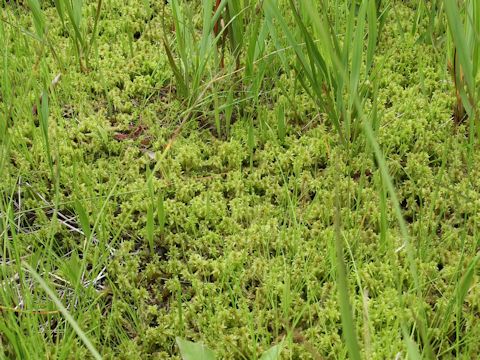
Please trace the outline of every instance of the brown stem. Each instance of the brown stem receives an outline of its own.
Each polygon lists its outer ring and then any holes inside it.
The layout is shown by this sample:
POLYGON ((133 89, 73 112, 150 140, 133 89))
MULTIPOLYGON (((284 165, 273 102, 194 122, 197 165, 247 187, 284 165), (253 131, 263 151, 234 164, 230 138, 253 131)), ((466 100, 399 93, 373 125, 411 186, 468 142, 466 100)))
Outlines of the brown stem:
MULTIPOLYGON (((218 35, 219 31, 219 27, 221 20, 221 15, 217 20, 214 25, 214 29, 215 38, 218 35)), ((216 2, 213 13, 214 15, 218 9, 221 2, 221 0, 216 0, 216 2)))

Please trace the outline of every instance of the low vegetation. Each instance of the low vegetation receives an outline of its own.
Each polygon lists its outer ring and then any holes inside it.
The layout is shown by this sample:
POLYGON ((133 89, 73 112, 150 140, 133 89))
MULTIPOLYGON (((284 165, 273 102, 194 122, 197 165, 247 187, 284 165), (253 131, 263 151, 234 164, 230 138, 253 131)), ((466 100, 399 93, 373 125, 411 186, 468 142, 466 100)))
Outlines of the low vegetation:
POLYGON ((480 289, 478 284, 480 249, 479 67, 480 5, 474 0, 357 0, 233 0, 171 1, 95 0, 1 0, 0 25, 0 357, 8 359, 387 359, 480 358, 480 289))

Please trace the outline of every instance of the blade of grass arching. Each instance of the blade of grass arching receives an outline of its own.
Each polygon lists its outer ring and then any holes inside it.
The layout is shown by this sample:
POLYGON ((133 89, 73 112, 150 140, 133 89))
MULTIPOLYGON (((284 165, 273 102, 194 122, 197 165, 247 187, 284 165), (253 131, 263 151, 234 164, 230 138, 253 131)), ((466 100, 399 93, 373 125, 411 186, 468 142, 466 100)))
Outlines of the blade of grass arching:
POLYGON ((81 0, 77 0, 72 2, 68 1, 64 1, 65 9, 68 17, 74 30, 75 40, 79 45, 80 49, 85 49, 85 40, 82 33, 81 26, 82 13, 83 1, 81 0))
POLYGON ((30 265, 25 262, 22 262, 24 267, 29 271, 32 276, 40 285, 46 293, 55 304, 58 309, 62 314, 78 336, 88 349, 93 357, 97 360, 101 360, 102 358, 100 354, 91 342, 73 317, 65 307, 61 301, 54 292, 47 284, 43 279, 30 265))
POLYGON ((383 183, 387 191, 391 198, 395 214, 400 227, 400 231, 403 239, 403 245, 395 251, 397 252, 406 247, 410 268, 414 281, 415 288, 419 289, 420 281, 419 283, 418 272, 415 263, 410 242, 407 225, 403 217, 396 192, 391 178, 388 171, 386 163, 379 145, 375 138, 372 128, 365 120, 363 123, 363 129, 367 139, 367 141, 372 149, 377 160, 383 183))
POLYGON ((44 15, 41 9, 41 6, 38 0, 28 0, 28 4, 33 16, 34 25, 37 35, 42 39, 45 33, 45 20, 44 15))
POLYGON ((343 241, 341 231, 341 218, 340 197, 338 185, 336 187, 336 200, 334 220, 335 234, 336 265, 337 283, 338 295, 340 310, 343 337, 346 344, 350 359, 355 360, 361 360, 360 349, 356 333, 356 329, 353 317, 352 310, 349 298, 347 273, 344 256, 343 241))
MULTIPOLYGON (((186 60, 187 58, 186 52, 185 35, 185 29, 183 21, 181 19, 182 13, 179 5, 177 0, 171 0, 171 6, 173 18, 173 22, 175 34, 177 45, 177 49, 180 55, 181 59, 186 60)), ((166 18, 164 13, 162 21, 166 18)), ((165 24, 164 25, 164 34, 166 29, 165 24)))
POLYGON ((65 17, 63 5, 62 6, 63 0, 54 0, 54 4, 60 19, 63 27, 65 27, 65 17))
MULTIPOLYGON (((406 222, 403 217, 396 192, 391 178, 388 171, 387 165, 379 145, 375 138, 373 131, 370 125, 367 121, 363 121, 363 129, 368 143, 372 149, 378 164, 383 183, 392 201, 393 208, 400 228, 400 232, 403 239, 403 245, 395 251, 397 252, 405 248, 410 274, 413 279, 417 297, 420 301, 422 298, 420 280, 415 260, 415 251, 411 243, 406 222)), ((427 318, 424 309, 420 309, 421 315, 419 332, 423 342, 426 354, 428 358, 433 358, 431 347, 427 332, 427 318)), ((362 110, 358 102, 356 105, 357 111, 361 112, 362 110)))

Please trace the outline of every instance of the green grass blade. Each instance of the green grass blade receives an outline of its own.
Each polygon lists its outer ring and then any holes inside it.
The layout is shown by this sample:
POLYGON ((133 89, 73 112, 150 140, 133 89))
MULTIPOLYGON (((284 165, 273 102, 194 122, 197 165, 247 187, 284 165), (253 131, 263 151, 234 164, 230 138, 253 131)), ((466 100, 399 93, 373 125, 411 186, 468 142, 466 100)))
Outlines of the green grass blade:
MULTIPOLYGON (((362 64, 363 52, 363 40, 365 32, 365 17, 367 8, 368 0, 363 0, 361 5, 357 19, 358 21, 357 25, 355 29, 355 34, 353 43, 352 56, 352 60, 350 77, 349 102, 349 110, 352 111, 354 102, 356 97, 358 97, 358 86, 360 77, 360 73, 362 64)), ((351 119, 347 119, 347 122, 351 119)), ((349 133, 347 132, 347 138, 349 133)))
POLYGON ((42 39, 45 33, 45 20, 44 15, 42 11, 41 6, 38 0, 28 0, 28 4, 33 16, 34 25, 37 35, 42 39))
POLYGON ((164 235, 166 220, 166 214, 164 202, 164 196, 162 191, 158 197, 157 204, 157 219, 159 227, 160 234, 164 235))
POLYGON ((215 360, 215 355, 211 349, 206 346, 202 344, 194 343, 177 337, 176 340, 178 346, 183 360, 215 360))
POLYGON ((473 68, 471 60, 472 58, 471 50, 468 45, 461 20, 461 16, 456 1, 448 0, 444 0, 445 9, 450 30, 456 49, 457 47, 458 56, 465 78, 466 83, 470 93, 473 93, 474 87, 473 68))
POLYGON ((225 114, 225 127, 226 137, 230 136, 230 128, 234 107, 234 93, 233 89, 229 89, 228 92, 226 101, 225 114))
POLYGON ((28 270, 33 277, 40 285, 47 294, 55 304, 58 309, 62 314, 78 336, 88 349, 92 355, 96 360, 101 360, 102 357, 75 320, 71 315, 57 296, 46 283, 40 275, 27 263, 23 262, 23 266, 28 270))
POLYGON ((472 6, 471 16, 469 19, 471 26, 473 30, 472 32, 473 52, 473 74, 475 79, 479 71, 480 63, 480 2, 476 1, 473 1, 472 6))
POLYGON ((147 179, 148 199, 147 210, 146 231, 146 235, 147 239, 150 249, 152 255, 154 251, 154 208, 155 204, 154 199, 154 192, 152 178, 151 171, 149 167, 147 167, 147 179))
POLYGON ((63 0, 54 0, 54 4, 58 14, 63 26, 65 27, 65 16, 64 12, 63 3, 62 5, 63 0))
POLYGON ((418 346, 405 329, 402 330, 404 341, 405 342, 407 349, 408 359, 415 360, 421 360, 423 359, 418 348, 418 346))
POLYGON ((41 97, 40 104, 36 107, 40 109, 39 114, 39 120, 41 128, 43 140, 44 140, 45 148, 46 155, 52 176, 53 179, 53 161, 51 153, 48 118, 49 118, 49 108, 48 95, 47 90, 44 90, 41 97))
POLYGON ((79 200, 75 200, 75 211, 77 214, 85 237, 87 242, 91 237, 92 233, 90 225, 89 218, 85 209, 79 200))
MULTIPOLYGON (((85 40, 81 28, 82 24, 81 22, 82 16, 81 12, 82 12, 83 0, 73 0, 73 3, 65 0, 64 3, 66 12, 74 30, 75 40, 78 44, 80 51, 82 52, 85 47, 85 40)), ((79 55, 83 55, 82 53, 79 55)))
POLYGON ((283 344, 279 344, 274 346, 264 352, 261 356, 259 360, 275 360, 280 359, 280 355, 283 347, 283 344))
POLYGON ((239 57, 243 46, 244 20, 242 15, 243 11, 240 0, 228 0, 226 21, 228 25, 229 29, 228 34, 233 54, 237 64, 237 69, 239 66, 239 57))
POLYGON ((170 47, 165 39, 163 42, 166 53, 168 60, 169 63, 173 73, 176 80, 177 81, 176 86, 180 94, 184 97, 188 97, 189 93, 188 88, 186 84, 186 80, 182 74, 173 57, 170 47))
POLYGON ((278 107, 277 112, 277 128, 278 138, 281 144, 284 144, 285 140, 286 132, 286 123, 284 106, 283 105, 278 107))
MULTIPOLYGON (((265 0, 264 5, 265 10, 269 18, 275 19, 279 24, 282 31, 286 37, 289 44, 294 50, 301 64, 304 69, 310 69, 306 58, 301 50, 300 46, 294 37, 289 27, 277 8, 273 3, 273 0, 265 0)), ((310 73, 306 75, 312 75, 310 73)))
POLYGON ((378 10, 376 6, 376 0, 368 0, 368 10, 367 14, 368 24, 368 42, 366 59, 366 71, 369 72, 373 64, 373 59, 376 46, 378 38, 378 26, 377 21, 378 23, 377 14, 378 10))
POLYGON ((337 286, 339 303, 343 334, 344 341, 345 341, 350 359, 355 360, 360 360, 361 358, 359 346, 356 333, 356 329, 349 298, 347 272, 344 259, 343 240, 341 232, 340 197, 338 186, 336 192, 336 202, 334 222, 335 232, 336 267, 337 279, 337 286))
POLYGON ((250 168, 253 169, 253 158, 255 145, 254 128, 253 119, 249 122, 247 140, 247 144, 249 152, 250 168))
MULTIPOLYGON (((363 121, 363 129, 368 143, 373 150, 374 155, 375 155, 382 178, 383 183, 391 199, 396 217, 399 224, 400 230, 403 240, 403 245, 395 251, 397 252, 405 248, 410 274, 412 276, 417 297, 422 300, 421 286, 419 274, 416 263, 415 251, 411 243, 406 222, 402 214, 399 201, 394 188, 393 182, 389 174, 385 159, 378 143, 375 138, 373 131, 370 125, 367 121, 363 121)), ((430 358, 432 354, 432 352, 426 329, 427 317, 423 309, 420 309, 421 317, 418 321, 420 327, 419 331, 423 341, 425 351, 430 358)), ((361 111, 360 105, 357 102, 357 110, 361 111)))
POLYGON ((200 55, 200 59, 205 59, 208 53, 208 49, 211 42, 213 24, 212 21, 212 14, 213 4, 212 0, 206 0, 202 2, 203 12, 203 28, 201 40, 200 45, 200 49, 199 53, 200 55))
POLYGON ((100 15, 102 7, 102 0, 97 0, 96 12, 95 13, 94 25, 91 36, 89 41, 87 50, 85 55, 88 61, 89 55, 89 54, 95 42, 97 35, 97 30, 100 17, 100 15))
MULTIPOLYGON (((459 309, 458 313, 462 313, 461 308, 463 304, 472 283, 475 272, 476 266, 480 259, 480 254, 479 252, 470 263, 459 284, 457 289, 456 298, 459 309)), ((457 318, 457 323, 459 320, 457 318)))

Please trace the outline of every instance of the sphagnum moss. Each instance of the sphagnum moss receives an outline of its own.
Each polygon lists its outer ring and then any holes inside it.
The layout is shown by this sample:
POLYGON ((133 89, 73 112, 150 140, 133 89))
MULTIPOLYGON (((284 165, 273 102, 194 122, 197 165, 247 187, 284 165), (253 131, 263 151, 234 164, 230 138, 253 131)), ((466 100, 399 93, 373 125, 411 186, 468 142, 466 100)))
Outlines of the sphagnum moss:
MULTIPOLYGON (((382 116, 377 136, 385 155, 416 250, 424 303, 419 304, 404 254, 393 254, 403 243, 392 212, 387 212, 387 246, 380 245, 380 202, 377 186, 378 169, 369 151, 364 151, 361 136, 352 147, 358 152, 354 158, 342 148, 331 126, 315 113, 315 107, 287 72, 267 81, 255 125, 255 146, 251 166, 247 141, 248 127, 241 118, 232 124, 229 140, 217 139, 202 121, 189 123, 163 158, 161 154, 183 114, 183 103, 176 97, 165 55, 161 50, 161 12, 156 4, 112 1, 104 7, 89 74, 77 72, 69 39, 64 37, 53 9, 44 4, 50 39, 69 67, 51 96, 49 118, 57 180, 52 177, 29 101, 37 98, 43 81, 37 67, 13 65, 30 63, 38 54, 38 44, 28 35, 16 40, 17 28, 3 24, 7 72, 18 96, 14 100, 7 160, 2 167, 2 281, 16 274, 15 256, 28 259, 53 286, 66 306, 105 358, 144 359, 180 358, 174 341, 177 336, 203 341, 217 353, 218 358, 253 358, 285 338, 282 358, 345 358, 335 280, 334 226, 335 186, 341 191, 342 235, 348 246, 346 257, 349 291, 362 353, 372 359, 384 359, 407 353, 402 338, 403 322, 415 336, 417 314, 407 313, 403 320, 404 306, 424 306, 428 315, 428 337, 436 355, 448 358, 464 353, 474 359, 479 353, 476 322, 478 287, 471 286, 461 307, 463 320, 456 326, 459 304, 452 303, 463 273, 478 248, 478 210, 480 185, 475 167, 467 173, 463 128, 453 129, 450 119, 453 101, 449 82, 433 48, 415 40, 417 35, 399 34, 398 24, 408 29, 412 8, 397 2, 397 15, 390 13, 375 56, 383 64, 379 76, 378 106, 382 116), (146 237, 148 199, 146 169, 158 166, 152 182, 155 193, 162 191, 166 215, 165 231, 153 228, 153 254, 146 237), (74 264, 75 257, 88 259, 80 296, 75 296, 63 264, 74 264), (77 230, 81 229, 75 201, 80 201, 92 226, 97 222, 89 253, 83 253, 85 238, 77 230), (276 102, 285 106, 286 132, 283 144, 278 140, 276 102), (6 220, 7 203, 13 204, 14 223, 6 220), (140 137, 121 138, 118 133, 130 134, 141 126, 140 137)), ((46 318, 26 312, 20 325, 13 315, 23 298, 25 311, 52 306, 40 290, 21 296, 11 281, 1 289, 0 351, 3 357, 64 357, 73 350, 85 358, 88 354, 58 314, 46 318)), ((32 26, 28 11, 8 2, 5 13, 18 26, 29 30, 32 26)), ((42 57, 53 78, 59 69, 51 54, 46 49, 42 57)), ((200 109, 206 118, 214 113, 209 109, 200 109)))

